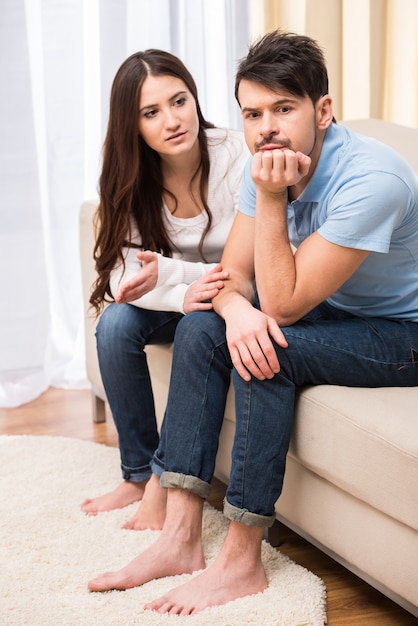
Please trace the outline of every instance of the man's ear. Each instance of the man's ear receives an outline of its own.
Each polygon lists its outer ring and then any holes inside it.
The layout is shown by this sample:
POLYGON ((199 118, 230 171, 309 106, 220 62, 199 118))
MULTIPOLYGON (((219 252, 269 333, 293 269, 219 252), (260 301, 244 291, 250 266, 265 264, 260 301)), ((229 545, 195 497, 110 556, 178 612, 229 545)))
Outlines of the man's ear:
POLYGON ((333 121, 332 98, 327 94, 318 99, 316 104, 317 126, 318 129, 323 130, 327 129, 333 121))

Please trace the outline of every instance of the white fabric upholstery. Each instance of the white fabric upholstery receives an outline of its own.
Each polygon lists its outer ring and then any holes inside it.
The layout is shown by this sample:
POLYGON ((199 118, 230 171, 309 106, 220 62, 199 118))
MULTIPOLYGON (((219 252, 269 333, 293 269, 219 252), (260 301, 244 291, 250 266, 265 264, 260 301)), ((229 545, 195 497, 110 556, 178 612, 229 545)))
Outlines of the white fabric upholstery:
MULTIPOLYGON (((298 394, 293 435, 289 453, 283 493, 276 506, 277 518, 299 533, 414 614, 418 613, 418 388, 353 389, 333 386, 319 386, 304 389, 298 394)), ((418 172, 418 130, 376 120, 344 122, 354 130, 373 136, 391 145, 406 156, 418 172)), ((159 421, 163 416, 167 395, 171 362, 171 346, 149 346, 147 350, 159 421)), ((81 243, 84 295, 87 304, 90 286, 94 279, 92 214, 96 205, 86 202, 81 208, 81 243)), ((230 454, 234 433, 234 394, 230 389, 216 465, 216 476, 227 484, 230 470, 230 454)), ((104 394, 97 363, 94 335, 95 320, 86 317, 86 354, 88 375, 93 387, 96 408, 102 409, 104 394)), ((95 418, 104 418, 104 411, 95 418)))

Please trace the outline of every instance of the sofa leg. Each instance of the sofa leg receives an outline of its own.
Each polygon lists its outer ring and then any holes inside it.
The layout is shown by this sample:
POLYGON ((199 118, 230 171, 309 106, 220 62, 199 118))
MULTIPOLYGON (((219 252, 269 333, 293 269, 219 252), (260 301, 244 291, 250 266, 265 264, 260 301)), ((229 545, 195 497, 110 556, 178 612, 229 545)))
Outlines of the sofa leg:
POLYGON ((93 392, 92 393, 92 403, 93 423, 102 423, 106 421, 105 401, 93 392))
POLYGON ((280 524, 278 520, 275 520, 274 524, 270 527, 265 529, 264 535, 264 539, 273 547, 278 547, 281 545, 280 534, 280 524))

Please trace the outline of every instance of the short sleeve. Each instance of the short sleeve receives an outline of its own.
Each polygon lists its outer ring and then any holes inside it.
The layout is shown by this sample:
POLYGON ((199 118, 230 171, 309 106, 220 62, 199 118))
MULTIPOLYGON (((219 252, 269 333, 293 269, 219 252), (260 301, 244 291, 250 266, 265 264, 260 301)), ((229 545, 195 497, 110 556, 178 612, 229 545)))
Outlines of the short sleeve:
POLYGON ((250 157, 245 165, 241 182, 240 191, 238 210, 242 213, 251 217, 255 217, 256 197, 256 187, 251 175, 252 157, 250 157))

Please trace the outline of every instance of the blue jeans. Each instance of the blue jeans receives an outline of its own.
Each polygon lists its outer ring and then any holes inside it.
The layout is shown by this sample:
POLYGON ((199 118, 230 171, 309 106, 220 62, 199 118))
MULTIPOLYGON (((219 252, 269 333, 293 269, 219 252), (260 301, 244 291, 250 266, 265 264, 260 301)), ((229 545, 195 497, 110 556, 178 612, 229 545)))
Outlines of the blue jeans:
POLYGON ((142 309, 132 305, 111 303, 102 314, 96 329, 97 348, 100 370, 106 394, 118 434, 123 479, 135 482, 140 482, 149 478, 152 472, 150 463, 159 442, 153 395, 145 348, 147 344, 163 344, 172 342, 177 324, 183 316, 181 313, 161 312, 142 309))
POLYGON ((170 389, 164 427, 165 467, 160 483, 165 487, 183 487, 203 497, 209 496, 231 371, 235 394, 236 416, 236 429, 232 454, 232 466, 229 485, 226 495, 224 512, 229 519, 256 526, 270 526, 274 520, 274 505, 281 492, 292 425, 296 387, 326 384, 360 387, 418 386, 418 323, 387 320, 357 318, 323 303, 298 323, 281 329, 290 345, 285 349, 275 345, 282 371, 272 379, 261 381, 254 378, 246 383, 233 369, 225 338, 224 320, 212 311, 189 314, 182 319, 176 331, 170 389))

